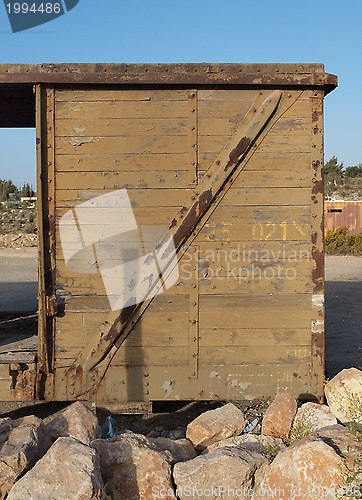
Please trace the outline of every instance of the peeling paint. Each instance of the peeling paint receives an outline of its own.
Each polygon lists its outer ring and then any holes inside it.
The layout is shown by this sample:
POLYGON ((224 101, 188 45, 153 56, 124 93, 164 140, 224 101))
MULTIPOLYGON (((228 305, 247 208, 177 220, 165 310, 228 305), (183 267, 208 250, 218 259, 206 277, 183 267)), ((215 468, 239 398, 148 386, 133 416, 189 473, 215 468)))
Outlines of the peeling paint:
POLYGON ((99 140, 93 137, 74 137, 69 140, 69 144, 75 147, 81 146, 85 144, 86 143, 93 143, 99 140))
POLYGON ((168 380, 167 382, 166 380, 162 386, 162 387, 165 393, 165 397, 168 397, 172 392, 175 386, 175 381, 173 380, 168 380))
POLYGON ((209 376, 210 379, 217 377, 217 378, 221 378, 218 372, 216 371, 212 371, 209 376))
POLYGON ((243 391, 245 391, 249 386, 250 388, 251 384, 250 382, 241 382, 238 384, 239 386, 242 390, 243 391))
POLYGON ((324 321, 318 320, 313 320, 311 326, 311 331, 314 333, 322 333, 324 330, 324 321))
POLYGON ((315 307, 323 308, 324 306, 324 295, 322 294, 314 294, 312 297, 312 305, 315 307))

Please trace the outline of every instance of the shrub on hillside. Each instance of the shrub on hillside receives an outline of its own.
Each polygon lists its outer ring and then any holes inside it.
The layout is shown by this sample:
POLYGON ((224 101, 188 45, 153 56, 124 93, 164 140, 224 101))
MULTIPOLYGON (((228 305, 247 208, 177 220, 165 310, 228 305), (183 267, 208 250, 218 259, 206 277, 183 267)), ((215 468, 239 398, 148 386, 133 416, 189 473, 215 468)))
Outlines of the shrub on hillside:
POLYGON ((344 255, 350 254, 351 255, 362 255, 362 233, 355 235, 347 236, 348 228, 349 227, 345 226, 340 228, 337 228, 328 232, 325 238, 325 250, 327 254, 344 255))

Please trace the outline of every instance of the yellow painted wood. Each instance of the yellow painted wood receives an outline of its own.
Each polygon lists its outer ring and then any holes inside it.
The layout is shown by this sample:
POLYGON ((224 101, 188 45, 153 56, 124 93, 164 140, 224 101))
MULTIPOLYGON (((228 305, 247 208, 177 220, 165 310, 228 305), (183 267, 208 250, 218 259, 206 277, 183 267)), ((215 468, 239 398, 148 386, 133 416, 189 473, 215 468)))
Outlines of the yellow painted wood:
POLYGON ((123 117, 108 119, 100 118, 93 120, 81 120, 83 119, 71 118, 60 119, 56 122, 56 126, 55 130, 57 137, 120 137, 128 137, 139 136, 152 138, 153 136, 162 137, 174 136, 181 137, 187 135, 188 120, 186 118, 182 119, 165 119, 161 120, 151 119, 141 119, 135 120, 121 118, 123 117))
POLYGON ((93 171, 97 172, 102 171, 115 170, 120 172, 127 171, 131 171, 139 173, 143 173, 149 170, 153 171, 158 170, 162 171, 177 170, 186 170, 188 163, 188 156, 186 152, 179 154, 161 152, 156 154, 146 153, 140 155, 136 153, 132 154, 129 153, 125 154, 104 152, 101 154, 87 154, 89 155, 80 154, 58 155, 56 158, 56 171, 93 171))
POLYGON ((85 102, 90 101, 103 103, 109 101, 174 101, 187 100, 188 90, 169 90, 165 89, 159 90, 150 90, 152 89, 142 90, 134 89, 126 90, 120 89, 116 90, 104 89, 94 90, 90 89, 68 90, 57 89, 56 94, 56 102, 85 102))
POLYGON ((101 101, 89 102, 57 102, 55 110, 56 119, 61 118, 70 118, 76 115, 78 119, 90 120, 102 118, 106 119, 113 118, 124 118, 139 119, 176 118, 187 118, 187 100, 183 101, 182 100, 176 101, 166 100, 162 101, 144 100, 129 101, 125 100, 113 101, 105 102, 101 101))
POLYGON ((200 329, 200 346, 204 348, 209 346, 214 347, 224 347, 222 346, 235 347, 245 346, 252 347, 257 347, 261 349, 265 347, 273 347, 281 345, 286 346, 310 346, 310 329, 272 329, 268 328, 264 329, 260 329, 250 328, 251 329, 239 328, 231 329, 226 326, 222 328, 200 329))
MULTIPOLYGON (((92 196, 93 190, 107 191, 126 188, 131 190, 136 189, 144 190, 147 189, 166 189, 170 191, 174 188, 189 188, 189 174, 187 170, 169 171, 150 171, 142 174, 133 172, 110 170, 102 171, 79 171, 71 173, 73 185, 69 186, 69 172, 59 172, 57 178, 58 199, 62 201, 62 192, 67 190, 84 192, 83 200, 92 196)), ((162 196, 170 197, 172 192, 161 194, 157 193, 162 207, 162 196)), ((170 206, 168 202, 166 206, 170 206)))
MULTIPOLYGON (((190 195, 191 190, 187 188, 181 189, 180 188, 174 189, 160 188, 137 189, 127 189, 128 194, 132 207, 161 207, 166 207, 176 209, 181 208, 190 195)), ((88 191, 67 189, 67 190, 57 190, 57 206, 58 208, 56 212, 58 216, 62 215, 69 209, 96 196, 103 195, 105 191, 100 189, 88 191)), ((121 183, 119 189, 123 189, 121 183)))
POLYGON ((75 137, 58 137, 56 143, 56 155, 73 155, 104 154, 123 154, 127 153, 140 154, 144 153, 149 154, 165 153, 182 154, 187 150, 188 141, 186 136, 160 136, 151 138, 139 136, 91 137, 73 136, 75 137))
POLYGON ((220 301, 220 296, 205 295, 200 297, 200 323, 203 328, 222 328, 226 321, 230 328, 299 328, 310 328, 310 297, 307 295, 294 295, 288 296, 282 295, 246 296, 224 295, 220 301))

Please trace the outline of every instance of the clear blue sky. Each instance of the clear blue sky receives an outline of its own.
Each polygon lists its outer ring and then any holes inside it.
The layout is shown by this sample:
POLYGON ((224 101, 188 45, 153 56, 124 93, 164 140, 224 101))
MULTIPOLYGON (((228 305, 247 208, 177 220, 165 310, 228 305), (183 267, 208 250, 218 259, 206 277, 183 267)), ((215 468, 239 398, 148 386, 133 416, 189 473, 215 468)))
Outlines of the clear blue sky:
MULTIPOLYGON (((80 0, 78 5, 67 14, 39 27, 12 34, 3 1, 0 5, 0 63, 87 62, 146 63, 199 62, 233 62, 324 63, 326 71, 339 75, 339 88, 327 96, 325 103, 325 160, 334 155, 347 166, 362 163, 361 119, 362 115, 362 28, 362 0, 312 0, 298 2, 291 0, 260 0, 256 2, 235 0, 80 0)), ((18 185, 28 181, 35 186, 35 132, 31 130, 0 130, 0 178, 11 179, 18 185)))

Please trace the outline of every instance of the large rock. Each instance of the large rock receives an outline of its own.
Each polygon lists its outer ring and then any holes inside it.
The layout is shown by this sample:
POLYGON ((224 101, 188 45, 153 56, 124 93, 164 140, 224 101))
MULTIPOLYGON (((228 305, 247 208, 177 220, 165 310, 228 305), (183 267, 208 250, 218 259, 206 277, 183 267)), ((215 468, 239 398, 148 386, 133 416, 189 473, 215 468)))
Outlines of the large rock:
POLYGON ((340 372, 325 385, 325 394, 330 410, 342 423, 355 422, 362 425, 362 371, 355 368, 348 369, 345 369, 340 372))
POLYGON ((265 500, 265 498, 280 498, 284 500, 308 500, 320 498, 334 500, 340 487, 344 484, 347 472, 345 461, 329 446, 321 440, 308 441, 289 447, 279 453, 269 467, 263 480, 255 492, 253 500, 265 500))
POLYGON ((290 435, 290 440, 293 442, 300 439, 309 434, 325 427, 328 427, 337 424, 337 420, 327 405, 322 405, 311 402, 307 402, 301 406, 298 410, 293 423, 290 435))
POLYGON ((122 500, 131 500, 161 498, 168 500, 176 498, 171 477, 171 466, 167 455, 142 435, 132 434, 123 434, 114 438, 95 440, 92 445, 100 455, 101 469, 104 482, 116 489, 122 500))
POLYGON ((73 438, 60 438, 53 444, 44 457, 37 462, 34 467, 15 483, 6 500, 67 500, 71 499, 84 500, 105 500, 105 494, 104 487, 100 473, 99 460, 94 449, 83 444, 73 438))
POLYGON ((278 393, 272 403, 271 403, 264 416, 262 424, 262 434, 284 439, 288 437, 297 409, 297 403, 295 398, 290 393, 278 393))
POLYGON ((340 424, 337 424, 332 426, 326 427, 314 432, 308 436, 304 437, 301 441, 296 442, 291 446, 297 446, 300 444, 310 441, 315 441, 316 438, 320 439, 333 448, 337 454, 343 456, 346 460, 346 464, 350 470, 356 469, 357 459, 359 463, 362 455, 362 441, 358 439, 355 431, 352 431, 346 427, 340 424))
POLYGON ((231 403, 229 403, 224 406, 213 410, 207 411, 200 415, 187 426, 186 436, 192 443, 195 448, 201 450, 206 448, 213 443, 227 438, 233 436, 241 434, 245 426, 245 419, 241 410, 231 403))
POLYGON ((4 498, 19 476, 32 467, 36 462, 40 458, 44 455, 51 445, 51 441, 44 424, 42 420, 34 416, 27 416, 16 420, 5 419, 0 422, 0 499, 4 498))
POLYGON ((246 449, 263 455, 270 459, 275 456, 278 452, 285 448, 285 445, 282 439, 271 437, 273 436, 258 435, 246 433, 235 437, 230 438, 214 443, 204 450, 203 450, 202 454, 206 454, 214 451, 219 448, 225 447, 225 446, 229 447, 242 446, 246 449))
POLYGON ((194 448, 191 443, 188 439, 178 439, 176 440, 168 438, 159 437, 155 438, 148 438, 148 440, 159 448, 164 451, 169 451, 172 457, 172 462, 174 463, 186 461, 195 458, 197 454, 194 448))
POLYGON ((177 489, 177 494, 181 500, 189 498, 207 499, 208 498, 249 498, 251 494, 256 472, 267 463, 266 459, 261 455, 246 449, 242 446, 237 447, 224 447, 207 454, 201 455, 190 461, 177 463, 174 467, 173 476, 177 489))
POLYGON ((59 437, 73 437, 84 444, 89 445, 95 439, 99 438, 101 434, 101 430, 96 416, 92 410, 91 410, 81 402, 75 402, 68 407, 63 412, 48 423, 47 426, 48 431, 53 441, 54 441, 59 437))

